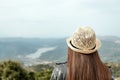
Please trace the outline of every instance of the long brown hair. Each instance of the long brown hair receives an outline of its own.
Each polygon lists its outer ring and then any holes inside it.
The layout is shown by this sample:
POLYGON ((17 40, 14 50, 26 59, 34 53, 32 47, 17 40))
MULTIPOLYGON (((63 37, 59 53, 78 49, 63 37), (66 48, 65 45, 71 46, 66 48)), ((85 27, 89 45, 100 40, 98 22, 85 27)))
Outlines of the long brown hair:
POLYGON ((68 49, 68 59, 67 74, 67 80, 110 80, 112 79, 111 76, 109 69, 105 64, 103 64, 98 54, 98 51, 95 52, 90 54, 85 54, 79 53, 74 51, 69 48, 68 49))

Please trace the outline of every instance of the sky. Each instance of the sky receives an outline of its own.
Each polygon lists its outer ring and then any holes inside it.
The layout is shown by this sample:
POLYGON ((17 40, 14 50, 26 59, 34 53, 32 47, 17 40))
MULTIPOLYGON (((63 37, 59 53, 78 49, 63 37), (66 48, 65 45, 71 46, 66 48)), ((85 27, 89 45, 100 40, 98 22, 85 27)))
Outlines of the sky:
POLYGON ((104 36, 108 35, 111 36, 119 36, 120 38, 120 0, 0 0, 0 37, 29 37, 48 38, 55 38, 71 36, 74 31, 75 31, 77 27, 86 26, 86 25, 92 27, 96 33, 96 35, 104 36))

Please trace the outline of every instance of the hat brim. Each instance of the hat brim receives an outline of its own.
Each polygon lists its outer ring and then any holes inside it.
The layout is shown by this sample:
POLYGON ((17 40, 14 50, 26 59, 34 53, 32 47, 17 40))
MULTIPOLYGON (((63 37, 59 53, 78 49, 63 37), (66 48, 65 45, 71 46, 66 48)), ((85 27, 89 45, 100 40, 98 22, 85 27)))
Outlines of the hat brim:
POLYGON ((85 54, 89 54, 94 52, 98 50, 101 46, 101 41, 98 39, 97 38, 95 44, 96 44, 95 48, 90 50, 84 50, 78 49, 72 46, 71 43, 71 39, 73 38, 69 37, 71 38, 67 38, 66 40, 68 47, 72 49, 74 51, 79 52, 85 54))

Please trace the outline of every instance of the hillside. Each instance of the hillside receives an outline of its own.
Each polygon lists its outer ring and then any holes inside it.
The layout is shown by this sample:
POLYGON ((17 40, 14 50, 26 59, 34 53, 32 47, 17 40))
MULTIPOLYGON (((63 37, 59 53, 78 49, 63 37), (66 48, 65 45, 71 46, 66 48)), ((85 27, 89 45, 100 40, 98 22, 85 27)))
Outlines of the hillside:
MULTIPOLYGON (((41 64, 33 66, 26 67, 21 64, 20 62, 8 60, 9 61, 1 61, 0 64, 0 80, 50 80, 50 79, 53 69, 54 64, 41 64)), ((120 80, 119 78, 120 76, 120 64, 116 63, 107 63, 107 65, 112 67, 112 71, 116 80, 120 80)))
MULTIPOLYGON (((0 60, 1 60, 11 59, 21 61, 25 64, 28 65, 33 65, 43 63, 58 62, 62 62, 67 60, 67 49, 66 38, 52 38, 47 39, 33 38, 0 38, 0 60), (49 50, 47 51, 43 51, 43 49, 45 50, 49 50), (53 48, 55 49, 50 49, 53 48), (34 55, 34 59, 33 57, 34 55)), ((100 49, 99 48, 99 52, 101 59, 105 62, 120 62, 120 39, 119 37, 111 36, 99 36, 100 40, 101 38, 102 45, 100 49)))

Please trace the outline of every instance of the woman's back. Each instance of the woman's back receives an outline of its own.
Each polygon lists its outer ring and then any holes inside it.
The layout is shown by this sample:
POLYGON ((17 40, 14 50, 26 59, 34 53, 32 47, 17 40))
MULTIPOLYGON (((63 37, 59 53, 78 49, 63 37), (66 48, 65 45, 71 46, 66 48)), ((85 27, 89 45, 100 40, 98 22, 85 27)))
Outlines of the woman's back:
POLYGON ((67 41, 68 49, 68 59, 66 67, 63 66, 65 65, 61 65, 61 66, 62 67, 56 68, 56 69, 52 72, 56 74, 54 75, 52 74, 53 79, 51 77, 51 80, 108 80, 112 80, 112 76, 108 67, 104 64, 102 62, 98 54, 98 51, 97 51, 101 44, 100 45, 100 40, 96 39, 96 36, 94 30, 89 27, 81 27, 77 29, 72 36, 72 37, 69 38, 65 41, 67 41), (64 67, 64 69, 60 68, 63 67, 64 67))
POLYGON ((104 64, 102 63, 100 59, 97 51, 93 53, 88 55, 84 54, 82 54, 72 51, 69 47, 68 52, 68 67, 67 65, 68 69, 67 80, 111 80, 111 76, 109 68, 104 64))
MULTIPOLYGON (((54 69, 52 73, 51 78, 50 80, 67 80, 66 76, 67 78, 67 62, 62 62, 64 63, 56 63, 54 67, 54 69)), ((111 68, 112 67, 108 66, 110 73, 111 71, 112 79, 110 80, 114 80, 114 76, 112 74, 111 68)))

